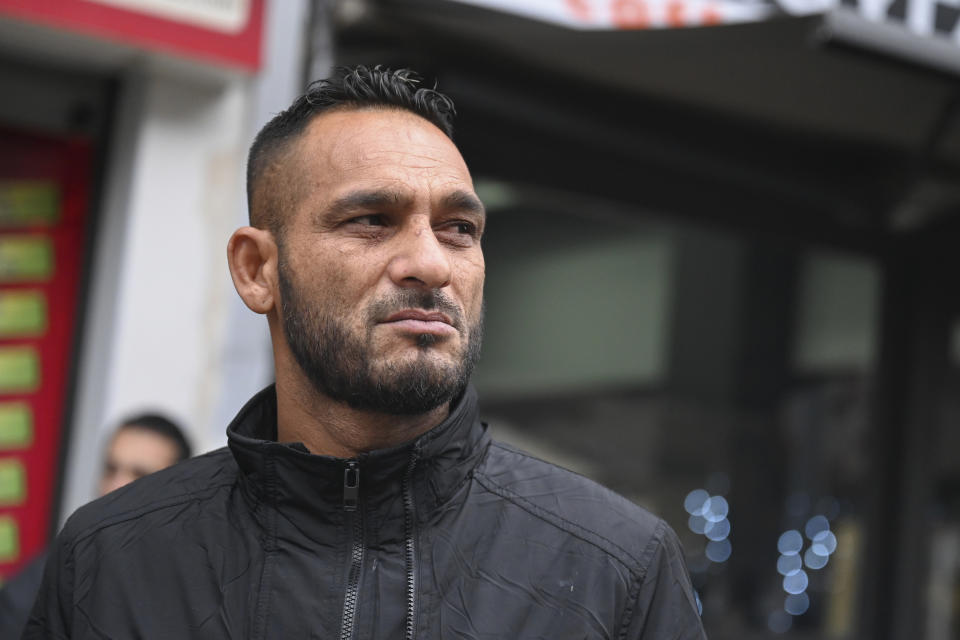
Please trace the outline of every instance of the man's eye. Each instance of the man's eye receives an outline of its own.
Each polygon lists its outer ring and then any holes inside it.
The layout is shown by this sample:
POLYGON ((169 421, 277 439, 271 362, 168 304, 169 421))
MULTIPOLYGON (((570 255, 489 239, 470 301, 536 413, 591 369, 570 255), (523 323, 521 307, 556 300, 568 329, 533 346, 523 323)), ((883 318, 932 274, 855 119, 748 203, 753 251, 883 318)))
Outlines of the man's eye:
POLYGON ((467 222, 455 222, 452 226, 457 233, 469 235, 473 236, 476 232, 476 228, 474 224, 467 222))
POLYGON ((376 214, 367 214, 369 215, 360 216, 353 218, 348 222, 366 226, 385 226, 385 221, 382 215, 376 214))

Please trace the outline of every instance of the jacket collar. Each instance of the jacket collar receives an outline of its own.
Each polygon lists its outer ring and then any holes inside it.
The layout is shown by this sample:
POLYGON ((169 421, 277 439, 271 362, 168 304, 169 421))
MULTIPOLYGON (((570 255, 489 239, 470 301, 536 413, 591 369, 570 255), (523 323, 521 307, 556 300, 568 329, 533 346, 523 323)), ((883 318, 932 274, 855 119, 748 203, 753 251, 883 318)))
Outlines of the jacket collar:
POLYGON ((342 512, 344 473, 351 461, 359 467, 360 499, 366 509, 377 509, 399 497, 405 475, 409 472, 418 514, 421 520, 447 501, 469 476, 488 448, 490 438, 485 425, 479 422, 476 391, 471 386, 453 406, 447 418, 439 425, 414 440, 392 448, 367 452, 351 460, 311 454, 302 443, 277 443, 277 411, 275 386, 271 385, 253 397, 243 408, 227 429, 229 447, 241 470, 244 483, 257 503, 271 502, 291 517, 298 513, 311 517, 342 512))

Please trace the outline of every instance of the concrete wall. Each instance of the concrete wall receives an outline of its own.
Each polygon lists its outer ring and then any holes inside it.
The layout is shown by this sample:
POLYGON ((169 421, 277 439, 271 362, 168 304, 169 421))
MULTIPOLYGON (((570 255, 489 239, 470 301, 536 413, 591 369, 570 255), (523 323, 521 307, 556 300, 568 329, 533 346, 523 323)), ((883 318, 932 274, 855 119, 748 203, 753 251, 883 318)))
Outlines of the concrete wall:
POLYGON ((195 72, 181 64, 136 63, 123 70, 112 144, 108 154, 102 207, 87 306, 87 328, 81 342, 77 392, 61 514, 63 519, 94 495, 104 444, 118 420, 135 411, 158 410, 184 423, 197 453, 224 445, 226 423, 250 396, 272 380, 272 365, 266 320, 245 308, 233 288, 226 264, 226 242, 234 229, 247 223, 244 180, 246 151, 258 128, 302 90, 302 50, 307 18, 307 0, 267 3, 263 67, 259 75, 195 72))

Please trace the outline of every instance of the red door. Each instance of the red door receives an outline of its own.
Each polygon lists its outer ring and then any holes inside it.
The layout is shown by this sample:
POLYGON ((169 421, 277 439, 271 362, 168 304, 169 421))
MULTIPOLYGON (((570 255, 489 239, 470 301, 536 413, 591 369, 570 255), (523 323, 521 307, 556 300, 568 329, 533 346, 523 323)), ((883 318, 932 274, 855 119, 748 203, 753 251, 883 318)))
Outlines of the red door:
POLYGON ((56 137, 0 128, 0 579, 9 577, 46 545, 52 522, 55 493, 59 482, 64 415, 76 333, 78 292, 86 239, 86 223, 92 159, 90 139, 78 137, 56 137))

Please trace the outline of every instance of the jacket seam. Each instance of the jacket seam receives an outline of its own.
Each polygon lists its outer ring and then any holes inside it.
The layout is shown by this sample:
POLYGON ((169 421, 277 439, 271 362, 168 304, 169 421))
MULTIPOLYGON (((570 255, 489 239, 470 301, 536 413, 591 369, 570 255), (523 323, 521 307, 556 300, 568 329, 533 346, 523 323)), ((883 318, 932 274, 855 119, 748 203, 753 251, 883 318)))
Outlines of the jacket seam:
POLYGON ((474 478, 480 472, 479 469, 484 463, 488 457, 491 446, 490 441, 478 457, 476 462, 452 488, 442 496, 436 492, 437 499, 431 501, 430 509, 421 509, 421 514, 417 518, 418 524, 422 524, 427 521, 432 514, 446 505, 453 501, 458 492, 474 478))
POLYGON ((498 441, 493 441, 490 446, 495 446, 503 451, 517 455, 532 460, 550 467, 565 474, 569 474, 592 482, 594 481, 581 474, 561 466, 553 462, 539 458, 523 450, 519 449, 498 441))
POLYGON ((522 509, 541 520, 595 547, 619 562, 630 572, 631 576, 642 579, 646 572, 639 559, 616 543, 600 535, 562 517, 555 513, 546 510, 530 502, 523 497, 498 483, 482 472, 476 472, 476 480, 488 490, 515 504, 522 509), (600 540, 609 545, 632 562, 633 566, 611 550, 605 547, 592 538, 600 540), (568 527, 561 526, 557 523, 562 523, 568 527))
MULTIPOLYGON (((498 483, 478 469, 477 474, 483 474, 491 484, 501 488, 504 492, 529 505, 531 509, 542 511, 545 516, 549 516, 585 533, 604 541, 635 563, 636 569, 631 569, 631 573, 638 574, 641 578, 645 577, 647 567, 642 560, 616 543, 601 535, 548 510, 533 504, 518 494, 498 483)), ((554 463, 535 457, 524 451, 493 441, 491 447, 495 446, 502 450, 546 465, 560 472, 588 480, 585 476, 564 468, 554 463)), ((658 544, 666 524, 661 518, 657 518, 657 526, 650 540, 644 549, 641 555, 646 558, 651 545, 658 544)), ((613 555, 609 549, 605 549, 594 541, 586 540, 606 553, 613 555)), ((618 558, 629 570, 629 564, 618 558)), ((530 513, 538 515, 535 511, 530 513)))
POLYGON ((232 486, 236 483, 232 480, 229 482, 221 483, 196 492, 182 494, 165 500, 151 503, 132 510, 126 511, 87 527, 76 534, 71 541, 68 547, 68 552, 72 555, 76 546, 83 541, 99 532, 109 528, 154 512, 183 504, 199 497, 213 494, 226 487, 232 486))
POLYGON ((658 524, 651 539, 645 547, 642 555, 648 560, 643 572, 643 575, 636 578, 633 586, 629 591, 629 600, 626 608, 623 614, 618 637, 621 640, 627 637, 627 632, 635 614, 640 590, 646 578, 649 566, 649 558, 653 553, 655 547, 659 547, 665 532, 666 526, 666 522, 661 520, 658 524))

